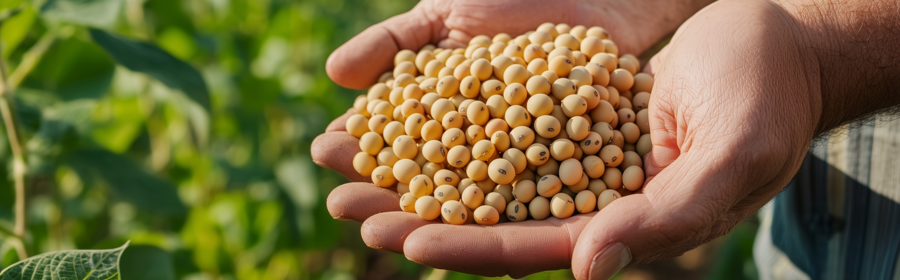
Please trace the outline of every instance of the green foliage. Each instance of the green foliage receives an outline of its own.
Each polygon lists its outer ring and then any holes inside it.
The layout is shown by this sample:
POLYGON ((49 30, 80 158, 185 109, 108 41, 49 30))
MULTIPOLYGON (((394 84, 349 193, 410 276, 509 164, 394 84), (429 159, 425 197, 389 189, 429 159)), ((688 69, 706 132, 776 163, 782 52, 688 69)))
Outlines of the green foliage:
POLYGON ((128 243, 118 248, 106 250, 92 250, 62 251, 47 253, 29 258, 13 265, 0 272, 0 280, 28 280, 39 279, 62 280, 100 280, 119 279, 119 260, 128 243))

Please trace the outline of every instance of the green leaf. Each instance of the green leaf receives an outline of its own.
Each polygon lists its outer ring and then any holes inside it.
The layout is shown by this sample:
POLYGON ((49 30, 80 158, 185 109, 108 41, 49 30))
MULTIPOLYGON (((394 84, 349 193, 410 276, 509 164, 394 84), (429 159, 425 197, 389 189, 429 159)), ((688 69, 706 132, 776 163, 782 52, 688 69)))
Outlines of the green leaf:
POLYGON ((82 149, 71 152, 65 159, 66 164, 78 173, 82 180, 89 180, 97 178, 105 182, 117 197, 133 204, 141 210, 156 214, 169 214, 178 215, 183 214, 186 210, 177 193, 176 188, 171 182, 162 179, 152 174, 131 160, 121 155, 102 149, 82 149))
POLYGON ((0 1, 0 11, 7 9, 10 9, 18 7, 25 0, 6 0, 4 1, 0 1))
POLYGON ((120 279, 119 270, 119 260, 128 243, 118 248, 106 250, 82 250, 62 251, 47 253, 32 257, 17 263, 0 272, 0 280, 48 279, 53 280, 81 280, 86 279, 97 280, 120 279))
POLYGON ((127 248, 120 261, 120 268, 123 279, 134 280, 163 280, 176 279, 175 271, 172 259, 169 253, 164 250, 152 245, 134 245, 127 248))
POLYGON ((42 7, 42 13, 44 17, 54 20, 95 27, 112 27, 115 23, 121 10, 121 5, 124 0, 48 0, 46 4, 42 7))
POLYGON ((118 63, 133 71, 144 73, 160 81, 171 88, 181 90, 190 99, 204 108, 206 112, 210 112, 210 99, 207 85, 199 72, 190 65, 165 51, 157 46, 148 43, 136 41, 114 35, 98 29, 91 29, 90 33, 95 42, 105 49, 118 63))
POLYGON ((0 41, 3 45, 2 56, 7 58, 12 53, 25 37, 28 33, 37 16, 37 12, 32 7, 27 7, 18 14, 4 21, 2 27, 0 27, 0 41))

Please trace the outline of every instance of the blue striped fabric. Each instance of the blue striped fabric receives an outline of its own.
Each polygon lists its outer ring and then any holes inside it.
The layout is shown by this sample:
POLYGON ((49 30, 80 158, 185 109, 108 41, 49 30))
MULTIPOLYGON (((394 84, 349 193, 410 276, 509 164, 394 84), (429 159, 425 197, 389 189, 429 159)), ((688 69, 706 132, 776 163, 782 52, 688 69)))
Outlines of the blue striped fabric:
MULTIPOLYGON (((807 275, 811 279, 900 279, 900 172, 900 119, 879 118, 867 121, 864 125, 840 130, 812 146, 800 170, 785 190, 775 198, 772 204, 770 234, 773 247, 788 258, 792 265, 807 275)), ((762 275, 767 279, 781 279, 775 270, 771 270, 774 275, 762 275)), ((772 263, 763 259, 757 263, 772 263)))

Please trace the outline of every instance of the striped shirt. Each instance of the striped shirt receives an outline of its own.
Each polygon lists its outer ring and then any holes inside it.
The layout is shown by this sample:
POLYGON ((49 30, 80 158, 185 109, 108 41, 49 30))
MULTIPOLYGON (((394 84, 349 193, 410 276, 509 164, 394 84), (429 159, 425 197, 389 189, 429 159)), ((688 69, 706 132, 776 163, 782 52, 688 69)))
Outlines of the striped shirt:
POLYGON ((900 118, 881 116, 866 121, 860 125, 842 128, 816 141, 811 147, 800 170, 782 193, 761 210, 762 223, 754 247, 754 256, 762 279, 900 279, 900 185, 900 118))

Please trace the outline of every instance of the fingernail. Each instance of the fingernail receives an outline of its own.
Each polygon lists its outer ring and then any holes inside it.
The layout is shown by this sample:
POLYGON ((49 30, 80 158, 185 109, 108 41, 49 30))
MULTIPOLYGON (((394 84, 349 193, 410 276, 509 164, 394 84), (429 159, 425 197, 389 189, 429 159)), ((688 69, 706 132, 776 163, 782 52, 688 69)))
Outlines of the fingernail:
POLYGON ((590 275, 590 280, 608 279, 632 261, 632 256, 629 248, 621 243, 616 243, 594 256, 591 266, 590 275))

